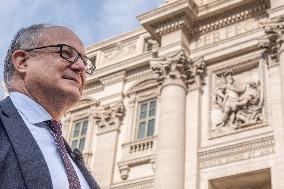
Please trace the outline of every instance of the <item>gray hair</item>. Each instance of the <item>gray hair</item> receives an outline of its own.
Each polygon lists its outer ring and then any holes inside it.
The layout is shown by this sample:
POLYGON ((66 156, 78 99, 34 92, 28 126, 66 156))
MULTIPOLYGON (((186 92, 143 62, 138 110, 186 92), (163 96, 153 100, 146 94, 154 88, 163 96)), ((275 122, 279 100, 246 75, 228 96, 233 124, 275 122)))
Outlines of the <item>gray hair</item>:
POLYGON ((3 71, 4 77, 4 82, 8 91, 12 91, 12 82, 15 70, 14 66, 12 62, 12 55, 16 50, 20 50, 32 48, 40 44, 40 42, 38 39, 38 37, 44 29, 51 26, 52 25, 44 24, 36 24, 28 27, 22 28, 18 30, 16 34, 12 40, 6 55, 4 62, 4 73, 3 71))

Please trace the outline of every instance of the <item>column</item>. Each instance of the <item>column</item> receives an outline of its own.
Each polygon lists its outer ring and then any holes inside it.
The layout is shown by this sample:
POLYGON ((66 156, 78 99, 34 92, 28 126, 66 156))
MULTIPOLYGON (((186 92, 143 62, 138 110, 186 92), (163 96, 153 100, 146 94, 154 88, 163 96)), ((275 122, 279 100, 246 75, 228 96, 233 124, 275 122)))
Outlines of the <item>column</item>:
POLYGON ((153 71, 158 75, 161 87, 160 112, 158 134, 158 149, 157 149, 154 185, 154 189, 184 189, 185 169, 185 140, 186 106, 186 97, 188 85, 191 81, 192 71, 192 64, 188 59, 183 51, 182 51, 170 58, 164 58, 162 57, 153 59, 150 63, 153 71))
POLYGON ((96 120, 97 132, 96 149, 94 155, 95 159, 94 166, 94 175, 100 185, 102 189, 109 189, 112 182, 113 173, 115 164, 114 164, 116 157, 116 152, 118 136, 120 129, 120 127, 124 113, 124 108, 121 102, 120 104, 111 107, 107 106, 105 107, 101 107, 101 110, 94 115, 94 119, 96 120))

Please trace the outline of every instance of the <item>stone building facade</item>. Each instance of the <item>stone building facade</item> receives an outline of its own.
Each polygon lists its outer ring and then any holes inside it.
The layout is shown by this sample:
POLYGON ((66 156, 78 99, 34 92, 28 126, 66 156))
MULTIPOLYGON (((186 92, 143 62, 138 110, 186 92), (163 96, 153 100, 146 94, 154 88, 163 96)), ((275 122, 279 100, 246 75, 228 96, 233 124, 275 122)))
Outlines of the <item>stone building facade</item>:
POLYGON ((142 28, 121 35, 86 48, 87 55, 97 62, 97 69, 94 75, 87 78, 87 84, 80 103, 67 112, 63 120, 64 132, 69 144, 82 150, 85 162, 103 189, 284 189, 284 127, 283 123, 284 113, 284 103, 283 99, 284 89, 284 0, 167 0, 158 8, 137 17, 141 24, 142 28))

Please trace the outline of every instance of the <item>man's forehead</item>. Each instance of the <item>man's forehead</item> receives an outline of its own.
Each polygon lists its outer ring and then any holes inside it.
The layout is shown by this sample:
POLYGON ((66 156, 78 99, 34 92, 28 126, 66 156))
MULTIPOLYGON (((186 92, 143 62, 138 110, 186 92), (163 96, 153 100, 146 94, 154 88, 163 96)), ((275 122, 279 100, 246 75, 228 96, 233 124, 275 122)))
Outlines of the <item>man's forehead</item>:
POLYGON ((52 45, 62 43, 72 46, 76 45, 77 49, 80 45, 83 49, 83 45, 81 41, 77 35, 71 30, 67 28, 60 26, 55 26, 53 27, 49 27, 44 29, 41 33, 40 38, 39 36, 41 43, 42 41, 43 45, 52 45))

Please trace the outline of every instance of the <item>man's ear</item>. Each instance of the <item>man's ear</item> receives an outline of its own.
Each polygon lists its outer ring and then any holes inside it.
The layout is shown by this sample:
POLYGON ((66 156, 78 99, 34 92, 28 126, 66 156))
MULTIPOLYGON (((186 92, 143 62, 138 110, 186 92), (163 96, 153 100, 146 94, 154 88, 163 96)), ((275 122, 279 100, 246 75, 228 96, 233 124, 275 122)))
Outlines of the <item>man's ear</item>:
POLYGON ((17 72, 21 73, 25 73, 27 70, 28 64, 27 66, 27 61, 30 56, 26 51, 20 50, 16 50, 12 55, 12 62, 17 72))

